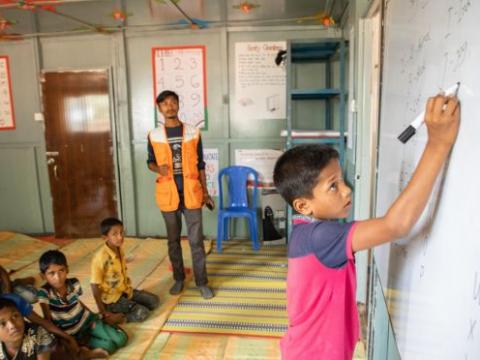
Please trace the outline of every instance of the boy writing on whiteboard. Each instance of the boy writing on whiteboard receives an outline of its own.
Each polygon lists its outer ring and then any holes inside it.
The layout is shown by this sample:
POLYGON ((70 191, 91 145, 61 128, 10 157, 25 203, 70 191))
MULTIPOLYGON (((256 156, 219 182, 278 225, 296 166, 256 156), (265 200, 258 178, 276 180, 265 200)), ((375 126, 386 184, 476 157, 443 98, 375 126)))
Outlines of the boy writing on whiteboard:
POLYGON ((406 236, 419 218, 427 202, 436 179, 456 139, 460 117, 459 101, 455 98, 439 95, 429 99, 426 108, 425 120, 428 130, 428 142, 409 184, 398 197, 383 217, 361 221, 342 223, 330 220, 345 219, 351 210, 351 190, 344 181, 336 150, 323 145, 304 145, 290 149, 279 158, 274 168, 274 183, 283 197, 302 217, 294 220, 288 252, 287 301, 289 328, 281 343, 283 360, 296 359, 352 359, 355 345, 359 337, 359 324, 356 303, 356 281, 354 253, 406 236))

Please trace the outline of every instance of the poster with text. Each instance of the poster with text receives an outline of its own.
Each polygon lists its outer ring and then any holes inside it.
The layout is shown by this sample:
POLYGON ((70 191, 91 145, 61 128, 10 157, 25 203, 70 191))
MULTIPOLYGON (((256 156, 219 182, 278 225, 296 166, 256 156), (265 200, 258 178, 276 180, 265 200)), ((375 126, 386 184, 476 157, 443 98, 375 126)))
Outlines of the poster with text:
POLYGON ((284 119, 286 116, 286 70, 284 65, 276 66, 275 59, 279 51, 286 49, 286 41, 278 41, 276 42, 239 42, 235 44, 235 87, 234 116, 240 118, 244 121, 262 119, 284 119))
POLYGON ((15 129, 15 120, 13 106, 13 102, 11 88, 11 81, 9 67, 9 60, 7 56, 0 56, 0 130, 10 130, 15 129))
POLYGON ((237 149, 235 152, 235 164, 237 165, 250 167, 256 170, 259 174, 259 185, 263 187, 274 187, 273 180, 273 172, 276 161, 281 156, 283 152, 279 150, 267 149, 237 149))
MULTIPOLYGON (((154 86, 154 98, 156 99, 159 93, 165 90, 171 90, 177 93, 180 99, 179 108, 179 116, 180 120, 196 127, 203 128, 207 128, 207 107, 206 84, 205 55, 205 46, 183 46, 179 47, 156 47, 152 49, 152 54, 154 86)), ((164 119, 162 114, 156 110, 158 120, 163 123, 164 119)))
POLYGON ((203 154, 205 163, 205 171, 208 193, 209 191, 210 196, 218 196, 218 184, 219 162, 219 153, 218 149, 203 149, 203 154))

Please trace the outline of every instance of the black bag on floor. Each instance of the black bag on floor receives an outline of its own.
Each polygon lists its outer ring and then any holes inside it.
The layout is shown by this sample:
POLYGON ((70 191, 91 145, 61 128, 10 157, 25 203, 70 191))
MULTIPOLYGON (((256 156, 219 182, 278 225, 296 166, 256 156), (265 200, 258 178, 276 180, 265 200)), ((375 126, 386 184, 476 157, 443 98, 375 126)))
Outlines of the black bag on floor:
POLYGON ((266 241, 273 240, 277 240, 282 238, 281 234, 277 231, 274 225, 274 217, 272 208, 270 206, 266 206, 264 209, 263 228, 263 240, 266 241))

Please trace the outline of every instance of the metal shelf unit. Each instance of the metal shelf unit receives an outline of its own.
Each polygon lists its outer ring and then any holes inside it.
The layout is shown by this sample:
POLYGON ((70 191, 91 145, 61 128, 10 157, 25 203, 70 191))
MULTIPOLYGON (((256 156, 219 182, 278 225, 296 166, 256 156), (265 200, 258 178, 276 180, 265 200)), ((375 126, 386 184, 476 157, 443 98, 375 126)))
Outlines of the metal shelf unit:
MULTIPOLYGON (((287 126, 283 134, 286 138, 286 145, 287 149, 299 144, 316 143, 330 144, 338 149, 342 168, 345 164, 346 128, 346 103, 347 99, 346 80, 346 59, 347 45, 345 39, 324 39, 315 41, 299 40, 288 41, 286 59, 287 87, 287 126), (323 119, 323 128, 319 129, 306 130, 304 135, 299 131, 295 130, 294 108, 293 103, 312 99, 325 102, 325 111, 323 119), (296 70, 304 64, 322 63, 325 69, 323 75, 324 87, 297 88, 295 82, 296 70), (335 74, 333 64, 338 61, 338 70, 335 74), (337 108, 334 113, 334 102, 338 101, 337 108), (334 121, 334 115, 338 115, 337 122, 334 121)), ((292 218, 292 208, 288 205, 287 214, 287 240, 290 234, 292 218)))

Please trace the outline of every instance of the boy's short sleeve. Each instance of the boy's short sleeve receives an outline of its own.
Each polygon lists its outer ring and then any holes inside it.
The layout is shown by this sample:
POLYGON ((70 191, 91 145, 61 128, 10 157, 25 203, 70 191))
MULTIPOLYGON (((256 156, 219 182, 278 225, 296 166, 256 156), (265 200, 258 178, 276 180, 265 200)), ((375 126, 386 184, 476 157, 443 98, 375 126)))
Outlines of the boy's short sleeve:
POLYGON ((41 304, 49 304, 49 300, 48 291, 45 289, 43 288, 39 288, 41 289, 37 289, 37 294, 38 302, 41 304))
POLYGON ((73 291, 77 296, 81 296, 83 293, 83 291, 81 287, 80 281, 76 278, 72 278, 71 281, 71 285, 73 289, 73 291))
POLYGON ((0 294, 0 298, 8 299, 14 303, 22 316, 22 317, 26 317, 32 314, 33 310, 33 309, 30 303, 29 303, 19 295, 12 293, 6 293, 1 295, 0 294))
POLYGON ((38 354, 48 352, 50 352, 54 350, 56 343, 55 337, 47 331, 47 330, 40 326, 38 326, 35 333, 35 341, 34 339, 35 346, 35 353, 38 354))
POLYGON ((91 276, 90 283, 93 284, 102 284, 104 275, 103 270, 103 266, 100 254, 97 253, 93 258, 92 260, 91 267, 91 276))
POLYGON ((343 266, 348 260, 353 258, 351 247, 351 233, 353 230, 354 222, 346 223, 341 223, 334 221, 322 221, 314 224, 310 238, 311 240, 311 246, 313 251, 321 263, 330 268, 338 268, 343 266))

